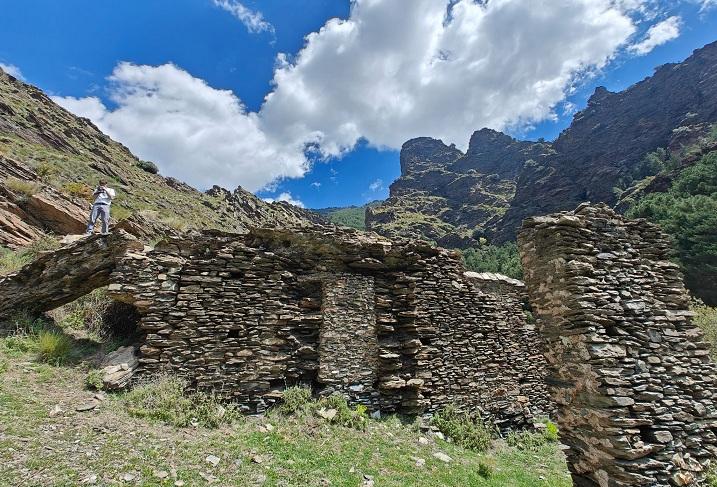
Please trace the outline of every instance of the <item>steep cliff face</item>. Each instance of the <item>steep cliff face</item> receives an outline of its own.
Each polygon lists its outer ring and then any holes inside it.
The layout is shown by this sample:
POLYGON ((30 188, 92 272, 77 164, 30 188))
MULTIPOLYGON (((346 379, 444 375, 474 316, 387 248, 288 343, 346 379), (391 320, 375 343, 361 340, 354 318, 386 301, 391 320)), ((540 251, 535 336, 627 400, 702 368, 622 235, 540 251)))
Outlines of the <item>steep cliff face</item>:
POLYGON ((555 153, 537 159, 522 170, 517 181, 517 190, 509 209, 501 220, 495 224, 491 233, 495 241, 512 240, 522 220, 529 216, 569 209, 584 201, 616 203, 618 191, 613 190, 624 182, 633 179, 639 164, 647 153, 674 144, 675 135, 707 122, 717 121, 717 42, 697 50, 683 62, 659 67, 652 76, 619 93, 612 93, 603 88, 597 88, 584 110, 576 114, 572 123, 552 144, 555 153))
POLYGON ((525 163, 551 151, 550 144, 518 141, 507 135, 488 129, 473 133, 468 150, 464 154, 453 146, 447 146, 442 141, 424 137, 410 140, 403 145, 401 152, 401 177, 390 186, 390 198, 379 206, 367 209, 366 216, 367 227, 385 235, 427 239, 448 247, 464 247, 476 244, 477 238, 488 222, 502 215, 507 209, 515 190, 515 177, 525 163))
POLYGON ((0 246, 15 248, 24 246, 45 232, 60 234, 82 232, 92 188, 99 178, 107 178, 119 194, 113 206, 114 218, 126 221, 125 227, 131 231, 135 230, 145 237, 154 232, 163 233, 171 229, 212 228, 240 231, 250 226, 292 226, 309 224, 321 217, 283 203, 270 204, 239 188, 232 193, 225 190, 203 193, 182 182, 143 170, 141 161, 124 146, 104 134, 89 120, 75 116, 57 105, 39 89, 14 78, 0 70, 0 246))
MULTIPOLYGON (((615 205, 621 192, 646 176, 655 174, 644 167, 643 160, 648 153, 665 146, 673 152, 680 147, 686 147, 717 120, 717 41, 697 50, 683 62, 659 67, 652 76, 619 93, 612 93, 601 87, 596 89, 585 109, 575 115, 573 122, 553 143, 519 141, 505 134, 488 129, 475 131, 465 154, 438 140, 423 137, 405 142, 401 152, 401 177, 391 185, 390 197, 380 206, 367 210, 367 227, 382 234, 425 238, 449 247, 465 247, 476 243, 475 236, 485 236, 494 244, 512 240, 523 218, 574 208, 584 201, 601 202, 615 205)), ((664 174, 655 178, 648 190, 653 191, 670 185, 664 174)))

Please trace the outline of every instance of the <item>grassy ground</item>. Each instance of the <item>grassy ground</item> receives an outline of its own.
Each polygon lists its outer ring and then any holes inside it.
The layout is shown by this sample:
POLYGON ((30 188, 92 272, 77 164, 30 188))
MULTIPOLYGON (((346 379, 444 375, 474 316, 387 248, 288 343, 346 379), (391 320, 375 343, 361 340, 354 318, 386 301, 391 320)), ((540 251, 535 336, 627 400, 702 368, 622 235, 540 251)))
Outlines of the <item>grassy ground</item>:
POLYGON ((95 393, 86 389, 85 378, 101 347, 85 347, 85 359, 71 361, 59 366, 40 362, 34 346, 22 346, 23 340, 0 338, 0 486, 142 485, 147 486, 245 485, 254 486, 367 486, 415 486, 570 486, 564 459, 555 442, 525 452, 497 440, 486 454, 468 450, 421 432, 416 424, 393 417, 370 421, 365 431, 339 426, 311 414, 287 416, 275 411, 264 417, 245 418, 215 429, 197 427, 179 428, 148 419, 139 419, 128 414, 128 394, 107 394, 95 410, 79 413, 76 408, 92 399, 95 393), (440 451, 454 459, 447 464, 432 455, 440 451), (480 465, 492 472, 487 478, 479 473, 480 465), (215 466, 207 460, 211 454, 219 459, 215 466))

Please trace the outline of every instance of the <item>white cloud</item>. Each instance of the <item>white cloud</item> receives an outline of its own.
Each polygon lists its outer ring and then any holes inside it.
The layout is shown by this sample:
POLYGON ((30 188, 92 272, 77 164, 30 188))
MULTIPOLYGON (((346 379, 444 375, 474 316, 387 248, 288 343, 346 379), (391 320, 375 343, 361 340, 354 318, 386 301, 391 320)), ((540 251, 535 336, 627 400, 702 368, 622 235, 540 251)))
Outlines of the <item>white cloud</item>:
POLYGON ((310 185, 315 188, 317 188, 317 189, 321 187, 321 182, 315 181, 310 184, 310 185))
POLYGON ((284 140, 317 140, 324 156, 336 156, 350 149, 363 136, 373 145, 397 148, 409 138, 426 134, 465 147, 472 131, 485 126, 500 129, 547 118, 578 75, 587 70, 603 67, 635 31, 634 22, 625 10, 608 0, 492 0, 488 2, 419 0, 360 0, 354 3, 349 20, 331 19, 319 32, 308 35, 306 45, 293 64, 281 60, 275 74, 276 89, 267 98, 261 114, 266 129, 284 140))
POLYGON ((105 106, 99 98, 95 97, 78 98, 70 97, 60 97, 52 96, 51 98, 57 103, 70 112, 80 116, 85 117, 97 123, 101 123, 101 121, 107 112, 105 106))
POLYGON ((717 0, 698 0, 698 3, 701 5, 700 12, 703 12, 711 8, 716 7, 717 7, 717 0))
POLYGON ((274 202, 286 202, 300 208, 304 208, 306 206, 300 200, 295 198, 288 192, 284 192, 273 198, 264 198, 264 201, 271 203, 274 202))
POLYGON ((650 27, 641 41, 630 46, 628 49, 638 55, 644 55, 652 51, 654 48, 678 37, 680 33, 681 19, 679 16, 672 16, 650 27))
POLYGON ((11 64, 7 64, 0 62, 0 68, 8 74, 20 80, 25 80, 19 67, 11 64))
MULTIPOLYGON (((112 73, 110 94, 117 107, 109 110, 98 99, 57 98, 58 103, 97 122, 98 126, 143 157, 157 162, 163 173, 184 179, 202 188, 218 183, 230 187, 240 184, 253 192, 281 178, 302 177, 310 166, 304 151, 309 147, 314 155, 325 158, 341 156, 363 138, 373 146, 398 149, 409 137, 432 136, 465 148, 472 131, 484 127, 500 129, 524 127, 553 116, 578 79, 603 67, 630 42, 642 8, 653 0, 454 0, 354 0, 348 20, 330 19, 319 31, 307 35, 305 46, 296 56, 278 55, 273 87, 259 112, 247 112, 239 99, 229 91, 217 90, 172 64, 154 67, 120 63, 112 73)), ((224 9, 242 4, 227 0, 214 0, 224 9)))
POLYGON ((240 2, 236 0, 213 0, 213 4, 229 12, 243 23, 250 33, 257 33, 265 31, 274 32, 274 27, 263 18, 263 14, 261 12, 252 10, 248 8, 240 2))
POLYGON ((65 97, 53 97, 54 101, 76 114, 90 118, 106 133, 130 147, 140 158, 156 161, 163 173, 177 177, 202 188, 217 184, 234 187, 240 184, 253 192, 281 177, 301 177, 308 168, 303 153, 303 145, 295 146, 273 139, 261 129, 257 113, 247 113, 241 101, 229 91, 211 88, 205 82, 170 64, 154 67, 120 63, 111 75, 111 98, 118 106, 113 110, 106 108, 99 99, 93 97, 80 99, 65 97))
POLYGON ((383 183, 382 179, 376 179, 376 180, 371 183, 370 182, 369 189, 370 191, 375 192, 380 190, 383 189, 383 183))

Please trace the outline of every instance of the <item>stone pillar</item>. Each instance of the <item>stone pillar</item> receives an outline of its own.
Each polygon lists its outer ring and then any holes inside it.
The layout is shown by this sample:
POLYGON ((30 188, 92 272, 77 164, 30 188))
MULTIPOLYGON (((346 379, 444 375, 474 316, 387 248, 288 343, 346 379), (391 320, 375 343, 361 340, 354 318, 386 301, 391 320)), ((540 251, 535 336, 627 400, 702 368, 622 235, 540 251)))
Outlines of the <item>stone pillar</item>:
POLYGON ((373 406, 378 403, 378 393, 373 386, 377 380, 378 352, 376 324, 374 307, 375 303, 374 278, 356 274, 340 273, 325 277, 323 285, 323 300, 322 304, 323 324, 320 334, 318 382, 327 387, 327 392, 336 391, 343 393, 350 400, 373 406))
POLYGON ((689 300, 677 266, 668 260, 671 252, 668 239, 656 227, 641 220, 629 221, 604 206, 581 205, 576 211, 526 219, 518 239, 530 300, 537 314, 539 328, 546 340, 551 394, 558 407, 557 419, 575 486, 670 485, 693 485, 701 478, 715 453, 717 414, 714 401, 717 396, 717 371, 699 330, 691 323, 689 300))

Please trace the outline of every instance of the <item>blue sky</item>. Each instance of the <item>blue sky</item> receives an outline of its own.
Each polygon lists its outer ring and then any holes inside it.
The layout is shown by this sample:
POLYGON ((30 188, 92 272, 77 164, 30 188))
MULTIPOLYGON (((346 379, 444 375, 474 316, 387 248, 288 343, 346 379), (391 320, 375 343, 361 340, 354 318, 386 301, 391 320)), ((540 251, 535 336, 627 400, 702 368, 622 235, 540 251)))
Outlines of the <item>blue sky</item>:
POLYGON ((157 161, 164 175, 178 176, 203 189, 213 182, 230 188, 240 184, 267 198, 291 199, 309 207, 344 206, 387 197, 389 184, 399 175, 398 150, 401 142, 412 136, 432 136, 464 146, 471 132, 486 125, 506 131, 519 138, 553 138, 570 123, 574 110, 582 108, 598 84, 616 92, 651 74, 656 65, 683 60, 691 51, 717 39, 717 3, 713 0, 658 1, 623 0, 628 7, 611 7, 609 0, 575 0, 573 13, 557 10, 551 21, 549 4, 542 9, 540 23, 526 19, 537 3, 519 0, 491 0, 485 9, 471 1, 413 0, 361 0, 354 6, 343 0, 171 0, 129 0, 121 2, 30 0, 19 2, 1 1, 0 64, 17 68, 24 79, 53 95, 68 109, 91 118, 103 129, 141 156, 157 161), (425 66, 413 72, 411 68, 425 61, 425 66), (536 56, 542 56, 541 63, 530 64, 536 56), (274 98, 262 106, 268 93, 274 98))

